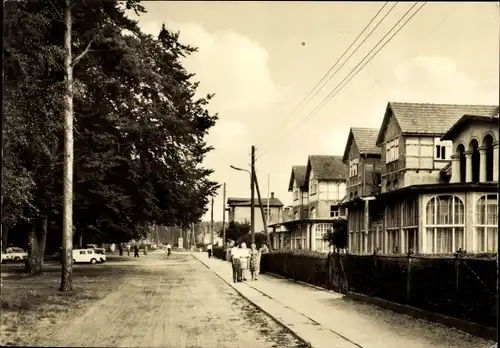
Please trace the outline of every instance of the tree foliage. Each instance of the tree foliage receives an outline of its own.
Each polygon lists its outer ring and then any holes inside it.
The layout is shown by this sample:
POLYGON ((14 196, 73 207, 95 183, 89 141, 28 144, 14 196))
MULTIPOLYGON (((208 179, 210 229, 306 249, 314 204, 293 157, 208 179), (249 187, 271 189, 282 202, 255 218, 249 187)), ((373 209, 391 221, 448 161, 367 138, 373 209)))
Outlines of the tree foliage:
POLYGON ((343 219, 339 219, 334 222, 333 227, 323 236, 324 240, 329 242, 329 245, 332 246, 337 250, 346 249, 348 240, 347 231, 347 220, 343 219))
MULTIPOLYGON (((127 239, 138 233, 137 227, 148 223, 172 226, 186 226, 199 220, 205 211, 210 197, 219 186, 208 178, 213 171, 203 167, 203 160, 211 148, 204 140, 218 116, 208 113, 207 106, 212 96, 196 97, 198 83, 193 81, 193 75, 183 68, 182 59, 198 49, 179 43, 179 35, 163 27, 156 37, 143 33, 135 21, 128 19, 126 10, 144 12, 138 1, 85 1, 75 0, 72 9, 73 25, 74 91, 74 222, 76 234, 99 234, 111 240, 127 239)), ((4 189, 6 214, 3 222, 13 225, 24 220, 32 221, 49 216, 49 229, 59 230, 61 221, 62 179, 63 109, 62 90, 65 77, 63 66, 63 42, 64 24, 61 20, 63 1, 33 1, 7 1, 4 25, 4 107, 6 132, 4 189)))

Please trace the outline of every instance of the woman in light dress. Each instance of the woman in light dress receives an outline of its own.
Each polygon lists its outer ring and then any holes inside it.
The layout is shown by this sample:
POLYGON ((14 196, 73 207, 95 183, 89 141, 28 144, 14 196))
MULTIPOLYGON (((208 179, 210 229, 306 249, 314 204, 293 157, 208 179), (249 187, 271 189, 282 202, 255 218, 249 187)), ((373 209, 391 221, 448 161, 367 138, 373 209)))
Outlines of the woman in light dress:
POLYGON ((257 275, 259 270, 260 254, 259 249, 258 251, 255 244, 251 244, 250 255, 250 260, 249 264, 252 280, 257 280, 257 275))
POLYGON ((242 243, 240 246, 240 250, 238 254, 241 264, 241 276, 243 281, 246 281, 246 271, 249 267, 250 251, 246 246, 246 243, 242 243))

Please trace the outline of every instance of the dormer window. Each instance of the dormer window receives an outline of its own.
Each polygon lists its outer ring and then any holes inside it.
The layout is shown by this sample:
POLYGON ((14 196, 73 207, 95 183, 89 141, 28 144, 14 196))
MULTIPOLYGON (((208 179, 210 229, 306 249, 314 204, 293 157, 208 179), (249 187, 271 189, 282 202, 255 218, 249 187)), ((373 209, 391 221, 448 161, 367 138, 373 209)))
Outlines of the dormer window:
POLYGON ((385 146, 386 146, 386 153, 385 162, 388 163, 395 161, 399 159, 399 139, 397 138, 387 142, 385 146))

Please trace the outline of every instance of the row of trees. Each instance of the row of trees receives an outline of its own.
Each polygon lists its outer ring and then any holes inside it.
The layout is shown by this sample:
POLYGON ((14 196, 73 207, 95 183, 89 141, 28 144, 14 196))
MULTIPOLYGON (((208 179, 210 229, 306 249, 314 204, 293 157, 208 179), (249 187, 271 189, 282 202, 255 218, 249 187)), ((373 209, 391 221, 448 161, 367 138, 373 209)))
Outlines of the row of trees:
POLYGON ((135 22, 127 17, 128 10, 138 14, 146 12, 137 0, 122 2, 111 0, 33 0, 21 1, 9 0, 4 3, 4 76, 2 187, 4 200, 2 216, 3 246, 7 244, 7 230, 17 227, 17 231, 29 231, 30 260, 27 271, 34 274, 42 272, 44 251, 48 233, 60 233, 62 227, 63 163, 69 154, 64 152, 64 116, 70 97, 73 104, 74 163, 73 228, 75 234, 99 234, 113 241, 126 240, 139 233, 139 227, 148 224, 188 226, 200 219, 205 212, 209 196, 213 195, 219 186, 208 179, 212 171, 202 166, 203 158, 212 148, 206 144, 205 137, 218 118, 205 108, 212 96, 196 97, 198 83, 191 80, 193 76, 182 67, 181 59, 197 49, 180 43, 177 35, 163 26, 156 37, 143 33, 135 22), (71 29, 70 42, 64 33, 67 28, 71 29))

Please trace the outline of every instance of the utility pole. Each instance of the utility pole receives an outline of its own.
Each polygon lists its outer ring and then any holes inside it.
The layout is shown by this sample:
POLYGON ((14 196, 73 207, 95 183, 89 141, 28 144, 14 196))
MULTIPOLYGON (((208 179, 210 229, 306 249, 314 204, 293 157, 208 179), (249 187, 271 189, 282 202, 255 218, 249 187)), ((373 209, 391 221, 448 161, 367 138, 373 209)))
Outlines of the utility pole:
MULTIPOLYGON (((269 247, 271 247, 270 243, 270 239, 266 223, 266 218, 264 212, 263 206, 261 198, 260 191, 256 175, 254 178, 255 180, 255 186, 256 186, 259 203, 260 208, 262 217, 263 224, 265 225, 264 227, 264 231, 265 231, 267 243, 269 244, 269 247)), ((255 243, 255 241, 253 237, 252 243, 255 243)))
POLYGON ((254 190, 255 186, 255 147, 256 146, 252 145, 251 150, 251 202, 251 243, 254 244, 255 242, 255 205, 254 198, 255 194, 254 190))
MULTIPOLYGON (((268 195, 267 196, 267 206, 266 225, 266 232, 270 221, 270 207, 269 209, 270 203, 270 174, 268 174, 268 184, 267 191, 268 195)), ((272 243, 267 246, 270 248, 274 247, 273 246, 272 243)), ((270 239, 270 237, 268 237, 268 243, 271 243, 270 239)), ((279 215, 278 217, 278 223, 279 221, 279 215)), ((268 235, 267 232, 266 235, 268 235)))
POLYGON ((222 222, 223 240, 223 248, 225 248, 226 242, 225 235, 226 231, 225 224, 226 206, 225 208, 226 200, 226 184, 224 181, 223 188, 223 213, 222 222))
POLYGON ((211 202, 211 221, 210 225, 211 239, 211 243, 213 246, 214 240, 214 213, 213 209, 214 203, 214 198, 212 195, 211 202))

